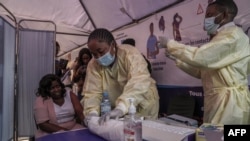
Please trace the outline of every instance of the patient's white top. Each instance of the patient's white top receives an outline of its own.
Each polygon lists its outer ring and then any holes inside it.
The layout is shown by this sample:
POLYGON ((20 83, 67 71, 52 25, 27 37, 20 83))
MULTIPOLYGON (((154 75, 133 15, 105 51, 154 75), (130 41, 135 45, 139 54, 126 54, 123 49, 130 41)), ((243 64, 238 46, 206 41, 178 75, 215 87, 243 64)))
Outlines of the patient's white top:
POLYGON ((64 98, 64 104, 61 106, 58 105, 54 103, 54 107, 57 120, 58 123, 62 123, 70 121, 74 119, 74 116, 75 114, 72 102, 71 103, 70 92, 68 91, 67 90, 66 95, 64 98))

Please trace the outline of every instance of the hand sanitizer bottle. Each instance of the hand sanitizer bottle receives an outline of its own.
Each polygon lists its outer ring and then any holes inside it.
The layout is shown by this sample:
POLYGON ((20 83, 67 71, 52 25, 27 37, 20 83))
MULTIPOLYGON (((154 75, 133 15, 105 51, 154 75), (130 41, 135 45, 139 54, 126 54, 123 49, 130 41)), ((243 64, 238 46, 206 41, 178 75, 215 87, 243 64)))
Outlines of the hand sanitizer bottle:
POLYGON ((142 141, 142 121, 140 117, 136 115, 136 107, 134 105, 134 100, 133 98, 129 98, 130 106, 128 110, 128 115, 125 116, 124 121, 124 141, 142 141))
POLYGON ((111 111, 111 104, 109 100, 108 92, 106 91, 104 91, 103 94, 102 101, 100 107, 101 112, 101 116, 111 111))

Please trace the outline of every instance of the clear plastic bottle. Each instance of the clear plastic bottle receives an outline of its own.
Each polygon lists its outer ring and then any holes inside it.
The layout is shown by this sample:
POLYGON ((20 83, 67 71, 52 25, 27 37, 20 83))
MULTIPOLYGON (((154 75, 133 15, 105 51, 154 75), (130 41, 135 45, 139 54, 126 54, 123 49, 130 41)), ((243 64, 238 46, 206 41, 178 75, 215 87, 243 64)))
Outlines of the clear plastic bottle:
POLYGON ((136 109, 134 105, 134 99, 130 98, 129 99, 130 103, 129 112, 128 110, 128 115, 125 116, 124 121, 124 141, 142 141, 142 118, 136 115, 136 109))
POLYGON ((109 98, 108 93, 109 92, 105 91, 103 93, 102 101, 100 107, 101 112, 101 116, 111 111, 111 104, 109 98))

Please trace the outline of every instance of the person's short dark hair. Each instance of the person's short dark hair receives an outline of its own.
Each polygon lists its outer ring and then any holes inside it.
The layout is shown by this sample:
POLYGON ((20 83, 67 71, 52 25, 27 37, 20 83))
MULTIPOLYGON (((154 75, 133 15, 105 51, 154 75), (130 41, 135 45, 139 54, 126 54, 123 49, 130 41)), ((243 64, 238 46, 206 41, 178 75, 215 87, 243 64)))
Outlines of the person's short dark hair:
MULTIPOLYGON (((128 44, 134 46, 135 46, 135 40, 132 38, 129 38, 125 39, 123 42, 122 40, 122 44, 128 44)), ((147 63, 147 65, 149 73, 153 72, 152 71, 151 64, 149 60, 142 54, 143 57, 147 63)))
POLYGON ((123 39, 122 44, 128 44, 134 46, 135 46, 135 40, 132 38, 128 38, 124 40, 123 39))
POLYGON ((59 64, 61 69, 66 69, 67 68, 68 60, 64 59, 60 59, 59 64))
POLYGON ((235 18, 238 12, 238 8, 236 4, 233 0, 217 0, 213 2, 208 5, 208 6, 213 5, 217 5, 218 7, 218 9, 217 10, 221 12, 225 12, 225 11, 230 15, 231 15, 230 17, 232 21, 234 18, 235 18))
POLYGON ((56 40, 56 56, 57 56, 60 50, 60 45, 56 40))
POLYGON ((59 44, 56 40, 56 46, 59 47, 61 46, 59 44))

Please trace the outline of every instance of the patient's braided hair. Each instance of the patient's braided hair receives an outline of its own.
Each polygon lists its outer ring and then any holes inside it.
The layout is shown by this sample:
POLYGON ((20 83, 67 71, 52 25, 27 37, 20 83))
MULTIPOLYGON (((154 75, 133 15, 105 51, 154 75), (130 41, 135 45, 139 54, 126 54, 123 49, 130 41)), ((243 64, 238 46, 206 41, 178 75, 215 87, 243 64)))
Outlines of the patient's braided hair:
POLYGON ((100 42, 105 42, 109 44, 107 45, 111 45, 112 42, 116 43, 115 42, 115 41, 114 37, 111 32, 104 28, 100 28, 96 29, 90 34, 88 39, 88 43, 91 41, 89 40, 96 39, 100 42))

